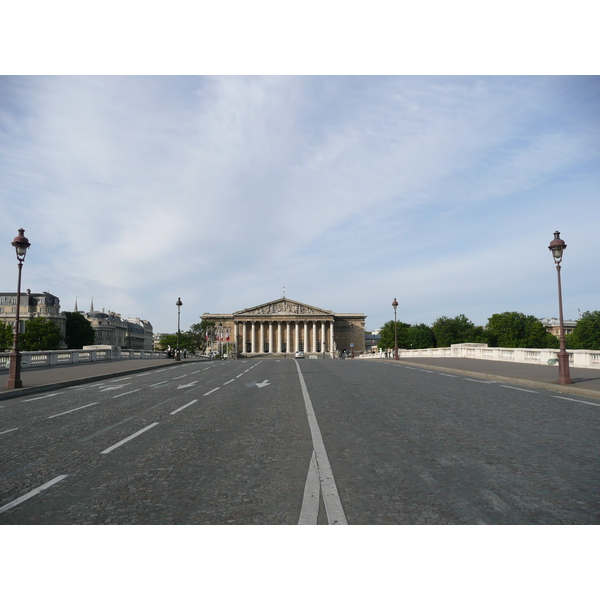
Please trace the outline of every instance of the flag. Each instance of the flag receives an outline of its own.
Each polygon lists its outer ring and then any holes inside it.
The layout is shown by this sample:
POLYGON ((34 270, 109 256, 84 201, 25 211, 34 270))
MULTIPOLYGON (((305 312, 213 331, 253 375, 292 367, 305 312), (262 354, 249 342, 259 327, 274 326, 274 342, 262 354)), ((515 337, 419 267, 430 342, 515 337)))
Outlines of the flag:
POLYGON ((226 341, 229 342, 230 340, 229 331, 227 328, 226 333, 226 341))

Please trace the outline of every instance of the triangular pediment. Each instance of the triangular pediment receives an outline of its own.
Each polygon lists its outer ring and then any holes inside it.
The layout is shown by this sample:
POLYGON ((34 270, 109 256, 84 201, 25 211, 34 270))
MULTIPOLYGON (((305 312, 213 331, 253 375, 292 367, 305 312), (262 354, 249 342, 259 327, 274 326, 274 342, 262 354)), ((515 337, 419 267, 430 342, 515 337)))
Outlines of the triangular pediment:
POLYGON ((233 313, 235 317, 261 315, 300 315, 304 316, 313 315, 333 316, 333 312, 298 302, 284 297, 277 300, 246 309, 233 313))

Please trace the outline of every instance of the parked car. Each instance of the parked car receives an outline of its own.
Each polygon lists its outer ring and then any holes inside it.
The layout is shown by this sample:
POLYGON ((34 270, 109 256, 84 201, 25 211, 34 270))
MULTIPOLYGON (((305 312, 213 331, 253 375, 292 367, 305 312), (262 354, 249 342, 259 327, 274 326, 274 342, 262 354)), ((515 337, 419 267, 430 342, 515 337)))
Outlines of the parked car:
POLYGON ((295 353, 295 358, 305 358, 304 352, 300 351, 299 351, 295 353))

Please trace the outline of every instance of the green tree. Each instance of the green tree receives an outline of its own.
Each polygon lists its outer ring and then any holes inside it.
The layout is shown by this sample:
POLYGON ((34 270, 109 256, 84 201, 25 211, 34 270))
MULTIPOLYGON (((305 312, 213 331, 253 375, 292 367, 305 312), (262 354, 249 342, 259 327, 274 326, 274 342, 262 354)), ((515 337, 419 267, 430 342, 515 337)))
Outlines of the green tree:
POLYGON ((423 323, 419 324, 415 324, 408 329, 407 334, 408 348, 413 349, 419 349, 435 347, 435 336, 431 327, 423 323))
POLYGON ((39 317, 31 320, 26 323, 24 334, 19 338, 20 342, 20 348, 24 351, 33 351, 54 350, 58 349, 62 340, 62 335, 59 327, 47 319, 39 317))
POLYGON ((10 351, 12 348, 14 337, 11 325, 0 320, 0 352, 10 351))
POLYGON ((95 333, 91 324, 83 314, 76 312, 64 312, 66 319, 66 341, 68 349, 80 349, 87 345, 93 345, 95 340, 95 333))
POLYGON ((474 342, 476 337, 480 335, 481 331, 478 331, 476 327, 463 313, 453 318, 443 316, 439 318, 432 324, 432 328, 436 341, 437 347, 448 347, 455 344, 474 342))
POLYGON ((194 350, 204 354, 207 346, 207 341, 208 329, 214 327, 214 322, 203 320, 199 323, 193 324, 190 328, 189 334, 193 339, 194 346, 194 350))
MULTIPOLYGON (((378 349, 387 350, 395 348, 394 325, 394 320, 386 322, 380 330, 379 334, 381 337, 377 345, 378 349)), ((410 339, 409 341, 408 331, 411 326, 409 324, 397 321, 397 332, 398 348, 409 348, 410 339)))
POLYGON ((490 345, 498 347, 515 348, 539 348, 558 347, 558 340, 546 330, 540 321, 534 315, 528 315, 518 312, 506 312, 492 315, 488 320, 486 331, 490 345))
POLYGON ((567 338, 569 348, 577 349, 596 350, 600 350, 600 311, 586 311, 578 321, 574 330, 567 338))

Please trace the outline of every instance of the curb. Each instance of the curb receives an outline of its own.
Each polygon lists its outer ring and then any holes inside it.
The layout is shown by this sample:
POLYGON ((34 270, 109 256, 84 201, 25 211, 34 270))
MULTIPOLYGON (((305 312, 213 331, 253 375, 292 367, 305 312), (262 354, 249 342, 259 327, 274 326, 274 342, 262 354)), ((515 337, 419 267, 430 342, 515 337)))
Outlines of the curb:
POLYGON ((410 364, 421 368, 435 370, 449 373, 494 381, 498 381, 522 385, 525 386, 539 388, 571 395, 579 395, 593 398, 600 399, 600 391, 585 389, 571 386, 525 379, 464 370, 413 362, 405 363, 391 359, 384 361, 394 364, 410 364))

